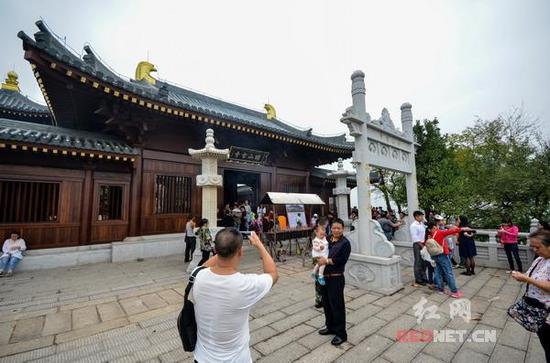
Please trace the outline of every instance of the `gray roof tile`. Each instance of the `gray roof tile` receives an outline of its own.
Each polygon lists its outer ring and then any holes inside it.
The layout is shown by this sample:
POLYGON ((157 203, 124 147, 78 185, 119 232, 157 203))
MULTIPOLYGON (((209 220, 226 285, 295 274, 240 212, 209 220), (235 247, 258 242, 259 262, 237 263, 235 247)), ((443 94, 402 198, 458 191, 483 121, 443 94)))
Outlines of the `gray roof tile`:
POLYGON ((75 149, 127 155, 137 155, 137 150, 131 147, 126 143, 116 138, 103 134, 96 133, 28 122, 19 121, 0 118, 0 140, 33 144, 55 146, 63 148, 75 149))

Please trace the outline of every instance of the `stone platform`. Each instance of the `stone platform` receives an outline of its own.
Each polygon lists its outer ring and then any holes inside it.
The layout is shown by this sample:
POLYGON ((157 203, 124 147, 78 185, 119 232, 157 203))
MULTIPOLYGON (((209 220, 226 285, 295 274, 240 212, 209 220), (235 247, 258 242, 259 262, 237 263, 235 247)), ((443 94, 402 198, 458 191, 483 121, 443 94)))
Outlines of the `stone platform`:
MULTIPOLYGON (((468 323, 457 317, 450 319, 449 296, 436 294, 425 288, 417 289, 410 287, 411 275, 410 267, 403 270, 404 289, 387 297, 356 288, 345 288, 349 341, 338 348, 331 346, 328 337, 318 335, 316 331, 325 323, 322 311, 313 307, 313 287, 309 268, 303 268, 301 258, 292 258, 278 266, 281 278, 270 293, 253 308, 250 324, 252 353, 255 361, 264 362, 427 362, 544 362, 543 352, 536 335, 530 334, 507 317, 505 310, 521 293, 520 286, 501 270, 488 268, 479 270, 475 277, 457 276, 458 283, 472 303, 473 320, 468 323), (412 329, 442 329, 487 330, 496 332, 496 343, 439 343, 433 342, 405 343, 396 341, 397 330, 412 329), (418 324, 413 307, 423 296, 429 305, 439 306, 439 319, 425 319, 418 324)), ((105 263, 40 271, 23 271, 10 278, 0 278, 0 362, 192 362, 191 354, 183 352, 177 333, 175 320, 183 300, 182 294, 187 281, 182 255, 166 258, 152 259, 141 262, 105 263)), ((243 271, 257 272, 261 269, 256 251, 248 250, 243 263, 243 271)))

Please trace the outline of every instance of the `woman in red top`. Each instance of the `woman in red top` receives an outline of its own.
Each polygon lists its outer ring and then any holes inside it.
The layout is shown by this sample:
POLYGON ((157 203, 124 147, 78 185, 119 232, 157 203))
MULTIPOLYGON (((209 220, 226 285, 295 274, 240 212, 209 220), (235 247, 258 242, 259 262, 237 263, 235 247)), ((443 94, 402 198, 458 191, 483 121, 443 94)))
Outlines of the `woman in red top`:
POLYGON ((430 222, 427 229, 430 237, 443 247, 443 253, 431 257, 436 263, 434 282, 439 293, 444 293, 444 281, 447 283, 451 292, 451 297, 455 298, 459 298, 463 296, 462 292, 458 291, 449 257, 449 248, 446 239, 447 236, 458 233, 461 231, 471 230, 468 228, 462 228, 456 227, 445 230, 440 230, 435 223, 430 222))

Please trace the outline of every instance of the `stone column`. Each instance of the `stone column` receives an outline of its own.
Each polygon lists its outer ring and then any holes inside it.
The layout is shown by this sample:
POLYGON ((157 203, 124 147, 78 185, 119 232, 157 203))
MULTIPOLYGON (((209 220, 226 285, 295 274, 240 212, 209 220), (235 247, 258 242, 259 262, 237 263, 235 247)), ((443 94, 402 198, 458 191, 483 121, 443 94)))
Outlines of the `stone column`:
POLYGON ((347 281, 352 285, 386 294, 392 294, 402 288, 400 265, 400 257, 394 255, 395 249, 392 243, 387 240, 379 224, 371 219, 370 179, 369 150, 367 131, 367 123, 371 121, 370 116, 366 111, 364 73, 356 70, 351 76, 352 84, 352 97, 353 105, 347 109, 340 121, 347 125, 351 135, 355 140, 355 149, 352 155, 357 174, 357 187, 359 216, 357 229, 347 235, 352 244, 352 252, 345 272, 347 281))
MULTIPOLYGON (((229 155, 229 149, 217 149, 215 146, 214 131, 207 128, 205 141, 206 143, 205 148, 198 150, 192 149, 188 149, 189 154, 194 158, 202 159, 202 174, 197 175, 197 186, 202 187, 202 218, 206 218, 209 222, 209 227, 213 237, 217 231, 217 209, 218 205, 217 200, 217 188, 223 186, 223 176, 218 175, 218 160, 226 160, 229 155)), ((187 271, 190 272, 196 267, 201 258, 201 252, 199 246, 199 241, 197 241, 197 246, 191 262, 188 267, 187 271)))
POLYGON ((403 131, 405 135, 411 142, 411 148, 410 152, 411 158, 410 162, 411 164, 411 173, 406 175, 406 189, 407 195, 408 217, 408 226, 414 221, 413 212, 419 209, 419 204, 418 199, 415 160, 415 151, 413 127, 413 122, 412 107, 410 103, 404 103, 401 107, 401 119, 403 131))
POLYGON ((333 189, 333 195, 336 196, 336 204, 338 216, 340 218, 345 222, 347 227, 350 223, 349 218, 349 214, 348 197, 350 193, 350 188, 347 187, 347 177, 355 174, 356 173, 345 170, 343 166, 343 159, 339 157, 338 162, 338 168, 336 171, 329 173, 329 176, 332 176, 336 178, 336 188, 333 189))

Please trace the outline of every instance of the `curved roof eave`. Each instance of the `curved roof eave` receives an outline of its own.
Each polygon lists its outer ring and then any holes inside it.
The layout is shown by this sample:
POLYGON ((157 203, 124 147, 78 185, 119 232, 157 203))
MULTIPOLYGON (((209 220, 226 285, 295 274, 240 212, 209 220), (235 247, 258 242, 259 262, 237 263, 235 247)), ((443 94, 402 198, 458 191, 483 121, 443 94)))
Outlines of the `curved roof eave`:
POLYGON ((169 107, 178 107, 235 122, 248 126, 260 128, 266 131, 293 137, 306 141, 320 144, 352 152, 354 144, 346 140, 345 134, 329 137, 314 135, 312 129, 300 130, 289 125, 279 120, 267 120, 264 113, 250 109, 158 80, 155 86, 142 82, 124 79, 104 64, 88 45, 84 46, 85 55, 81 59, 57 39, 57 38, 40 19, 36 24, 39 29, 34 40, 22 31, 18 32, 18 36, 23 42, 23 47, 26 51, 29 46, 43 51, 53 58, 92 76, 102 80, 114 86, 164 104, 169 107))

